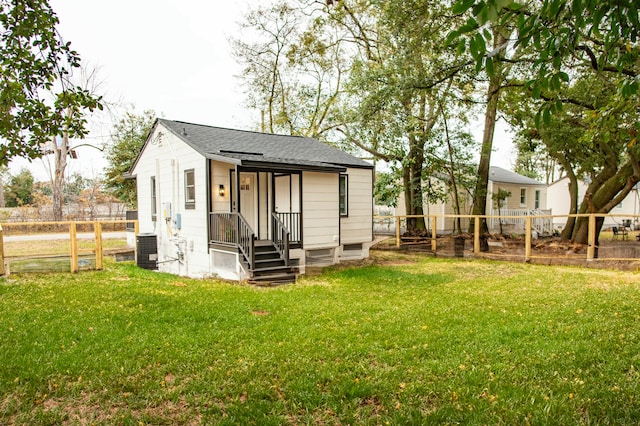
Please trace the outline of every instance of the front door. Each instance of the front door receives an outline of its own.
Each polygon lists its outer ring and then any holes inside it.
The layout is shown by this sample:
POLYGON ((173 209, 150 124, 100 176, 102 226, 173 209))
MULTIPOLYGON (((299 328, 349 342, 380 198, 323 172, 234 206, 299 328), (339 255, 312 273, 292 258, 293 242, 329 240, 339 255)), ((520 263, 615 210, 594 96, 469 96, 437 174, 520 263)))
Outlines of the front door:
MULTIPOLYGON (((239 190, 240 212, 256 235, 258 232, 258 189, 256 183, 256 173, 240 173, 240 186, 239 190)), ((238 212, 238 207, 236 203, 236 193, 235 188, 236 184, 235 173, 231 173, 232 190, 233 194, 231 204, 231 212, 238 212)))
POLYGON ((258 233, 258 216, 257 209, 258 205, 257 198, 256 177, 255 173, 240 173, 240 212, 254 232, 258 233))

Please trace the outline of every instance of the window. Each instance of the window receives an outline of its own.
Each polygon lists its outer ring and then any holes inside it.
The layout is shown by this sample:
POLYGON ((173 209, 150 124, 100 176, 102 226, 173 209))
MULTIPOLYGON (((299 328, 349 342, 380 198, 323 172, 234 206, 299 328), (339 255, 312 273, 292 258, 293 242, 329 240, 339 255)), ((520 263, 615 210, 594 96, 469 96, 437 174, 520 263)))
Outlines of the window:
POLYGON ((520 206, 526 206, 526 188, 521 188, 520 191, 520 206))
POLYGON ((340 216, 348 216, 348 176, 341 174, 339 177, 339 210, 340 216))
POLYGON ((195 209, 195 174, 193 169, 188 169, 190 170, 185 170, 184 174, 185 180, 184 178, 185 184, 185 209, 195 209))
POLYGON ((536 190, 535 193, 535 209, 540 209, 540 198, 541 194, 540 190, 536 190))
POLYGON ((151 200, 151 217, 154 222, 157 220, 157 200, 156 183, 155 176, 150 177, 150 182, 151 188, 150 186, 151 200))

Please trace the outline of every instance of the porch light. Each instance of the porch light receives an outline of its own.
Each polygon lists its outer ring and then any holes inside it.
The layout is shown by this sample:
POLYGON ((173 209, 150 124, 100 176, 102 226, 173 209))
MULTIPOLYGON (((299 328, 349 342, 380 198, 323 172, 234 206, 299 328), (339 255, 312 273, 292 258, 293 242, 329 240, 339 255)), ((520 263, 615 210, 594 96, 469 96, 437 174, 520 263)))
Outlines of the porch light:
POLYGON ((224 197, 225 195, 225 188, 223 184, 220 184, 219 187, 219 195, 220 197, 224 197))

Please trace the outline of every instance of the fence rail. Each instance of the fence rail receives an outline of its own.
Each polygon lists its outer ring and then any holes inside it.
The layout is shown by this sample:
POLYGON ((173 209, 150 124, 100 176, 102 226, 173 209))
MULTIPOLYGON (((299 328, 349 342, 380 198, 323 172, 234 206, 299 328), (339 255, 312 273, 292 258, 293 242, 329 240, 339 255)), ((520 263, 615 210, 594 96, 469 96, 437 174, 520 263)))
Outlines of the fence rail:
POLYGON ((600 260, 625 261, 633 260, 640 261, 640 215, 596 213, 592 214, 554 215, 485 215, 481 216, 469 215, 422 215, 378 216, 374 217, 374 229, 382 230, 382 234, 395 235, 395 245, 398 249, 403 246, 403 239, 402 234, 406 229, 406 222, 408 218, 424 218, 426 226, 426 236, 422 239, 430 240, 431 250, 435 253, 438 249, 438 238, 451 233, 451 230, 438 229, 438 225, 444 217, 449 219, 462 218, 468 220, 473 226, 472 238, 473 242, 472 252, 474 256, 482 256, 488 236, 480 234, 480 228, 481 220, 486 220, 488 225, 493 221, 497 223, 502 220, 518 220, 523 222, 522 231, 519 235, 524 235, 524 260, 557 258, 562 256, 549 256, 535 254, 532 250, 534 237, 543 235, 535 228, 535 223, 542 223, 551 224, 552 228, 550 235, 557 231, 553 229, 554 223, 573 218, 587 220, 588 230, 586 249, 586 255, 582 255, 587 261, 600 260), (619 244, 612 256, 603 257, 598 250, 603 248, 600 244, 600 233, 597 233, 596 221, 602 221, 603 225, 600 231, 608 233, 606 239, 618 240, 619 244), (613 228, 621 229, 626 229, 626 238, 619 238, 620 232, 613 234, 613 228), (638 233, 630 236, 632 223, 638 233), (621 256, 614 253, 629 252, 628 256, 621 256))
MULTIPOLYGON (((63 227, 67 227, 69 238, 69 248, 70 272, 79 272, 79 260, 81 253, 78 246, 78 226, 93 228, 94 236, 94 246, 90 252, 95 255, 95 268, 99 270, 103 269, 103 225, 109 225, 128 224, 133 223, 133 229, 136 235, 139 233, 139 224, 137 220, 124 220, 86 221, 35 222, 6 222, 0 224, 0 275, 5 275, 7 271, 5 261, 7 257, 4 246, 5 231, 15 227, 37 228, 41 229, 48 226, 63 227)), ((43 232, 37 232, 42 234, 43 232)))

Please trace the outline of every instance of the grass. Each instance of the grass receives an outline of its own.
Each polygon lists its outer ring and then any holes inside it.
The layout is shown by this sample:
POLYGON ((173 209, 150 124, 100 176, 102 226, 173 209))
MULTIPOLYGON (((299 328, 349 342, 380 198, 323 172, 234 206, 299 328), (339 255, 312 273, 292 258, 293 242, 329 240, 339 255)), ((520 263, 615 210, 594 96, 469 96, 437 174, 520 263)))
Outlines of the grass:
POLYGON ((381 254, 375 263, 361 267, 333 268, 318 276, 302 278, 298 284, 267 289, 208 280, 191 280, 144 270, 129 264, 107 264, 106 270, 75 274, 23 275, 0 284, 0 423, 5 424, 453 424, 640 424, 640 281, 637 273, 479 261, 450 260, 381 254))

